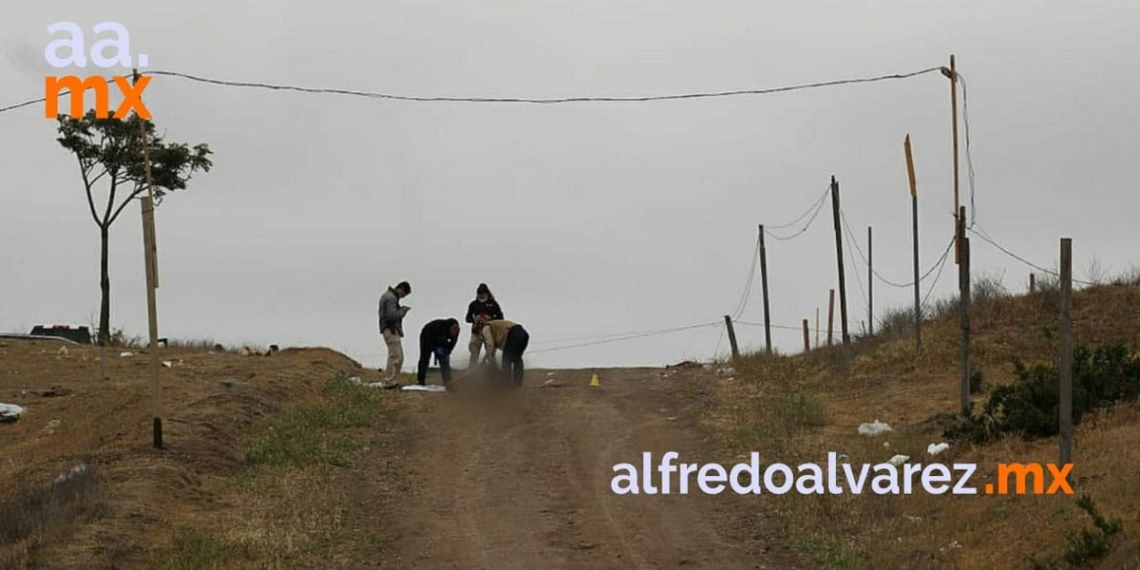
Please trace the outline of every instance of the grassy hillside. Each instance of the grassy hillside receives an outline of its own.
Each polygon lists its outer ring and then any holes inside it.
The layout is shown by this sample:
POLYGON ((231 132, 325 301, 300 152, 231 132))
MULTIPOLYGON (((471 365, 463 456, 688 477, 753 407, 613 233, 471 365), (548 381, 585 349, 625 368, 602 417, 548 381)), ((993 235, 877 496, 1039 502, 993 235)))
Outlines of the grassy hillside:
MULTIPOLYGON (((1140 403, 1122 402, 1087 415, 1076 427, 1071 480, 1074 495, 1030 496, 875 495, 771 496, 767 498, 799 546, 815 551, 824 568, 1059 568, 1134 569, 1140 564, 1140 403), (1106 520, 1119 519, 1121 529, 1106 540, 1076 499, 1089 494, 1106 520), (1073 543, 1083 528, 1090 531, 1084 546, 1073 543)), ((899 453, 910 457, 910 462, 975 462, 980 466, 971 483, 979 487, 994 480, 998 462, 1058 461, 1057 437, 1028 438, 1016 433, 999 436, 979 445, 963 438, 935 459, 926 453, 929 443, 952 442, 943 435, 958 413, 960 336, 955 301, 944 302, 923 327, 923 348, 916 353, 911 314, 899 313, 886 319, 878 336, 856 340, 851 347, 822 348, 797 356, 748 355, 734 364, 738 374, 716 386, 717 399, 707 410, 705 420, 720 431, 726 452, 740 456, 758 450, 762 463, 811 461, 825 464, 828 451, 846 454, 852 463, 882 463, 899 453), (878 419, 894 429, 878 438, 858 435, 857 426, 878 419)), ((972 369, 981 371, 982 384, 973 396, 975 414, 981 412, 993 391, 1016 381, 1015 359, 1028 366, 1057 363, 1059 308, 1055 286, 1031 295, 1009 296, 991 281, 976 284, 972 323, 972 369)), ((1073 303, 1074 345, 1101 346, 1121 342, 1131 351, 1140 339, 1140 285, 1124 282, 1076 291, 1073 303)))

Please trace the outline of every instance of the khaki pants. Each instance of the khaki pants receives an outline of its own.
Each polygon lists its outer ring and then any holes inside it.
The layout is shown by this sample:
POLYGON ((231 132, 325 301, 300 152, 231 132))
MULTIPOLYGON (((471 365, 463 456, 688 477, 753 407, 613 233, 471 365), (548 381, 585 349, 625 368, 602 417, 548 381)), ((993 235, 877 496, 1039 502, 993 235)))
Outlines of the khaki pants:
POLYGON ((387 363, 384 374, 384 382, 390 382, 398 380, 404 362, 404 356, 402 348, 401 337, 390 330, 386 329, 381 333, 387 348, 387 363))
POLYGON ((479 334, 473 331, 468 346, 470 354, 469 367, 475 367, 479 362, 480 353, 483 346, 483 339, 479 334))

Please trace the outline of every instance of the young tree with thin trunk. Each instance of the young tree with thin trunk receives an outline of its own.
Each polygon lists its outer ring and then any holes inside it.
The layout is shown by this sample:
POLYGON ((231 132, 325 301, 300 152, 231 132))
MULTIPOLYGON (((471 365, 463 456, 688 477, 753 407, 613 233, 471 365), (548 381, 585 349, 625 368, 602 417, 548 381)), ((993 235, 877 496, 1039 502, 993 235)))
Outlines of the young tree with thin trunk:
MULTIPOLYGON (((107 344, 110 339, 109 233, 112 225, 131 202, 147 191, 147 179, 139 118, 133 114, 124 119, 114 118, 98 119, 91 110, 83 118, 75 119, 63 114, 59 117, 58 142, 75 156, 79 165, 90 213, 100 232, 100 277, 101 299, 98 330, 98 343, 107 344)), ((154 134, 154 123, 146 120, 145 128, 148 144, 156 206, 170 192, 186 189, 191 176, 198 171, 208 172, 212 164, 208 157, 212 153, 206 144, 192 146, 182 143, 169 143, 154 134)))

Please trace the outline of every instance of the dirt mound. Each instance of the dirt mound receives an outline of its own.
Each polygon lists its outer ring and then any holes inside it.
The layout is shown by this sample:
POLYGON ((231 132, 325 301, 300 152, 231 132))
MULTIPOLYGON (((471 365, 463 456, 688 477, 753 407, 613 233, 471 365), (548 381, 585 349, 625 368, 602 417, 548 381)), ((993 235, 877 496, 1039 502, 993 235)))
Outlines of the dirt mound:
POLYGON ((210 484, 243 468, 243 438, 251 424, 267 415, 314 398, 331 377, 368 374, 357 362, 333 350, 316 348, 285 349, 266 357, 245 357, 231 353, 160 348, 157 357, 170 364, 160 369, 164 445, 160 451, 152 448, 152 397, 148 351, 132 349, 132 356, 121 356, 121 350, 106 350, 106 381, 100 381, 99 351, 96 347, 68 345, 65 352, 57 341, 0 340, 0 402, 20 405, 25 411, 19 422, 0 426, 0 567, 73 568, 120 567, 169 542, 170 529, 183 516, 218 507, 210 484))

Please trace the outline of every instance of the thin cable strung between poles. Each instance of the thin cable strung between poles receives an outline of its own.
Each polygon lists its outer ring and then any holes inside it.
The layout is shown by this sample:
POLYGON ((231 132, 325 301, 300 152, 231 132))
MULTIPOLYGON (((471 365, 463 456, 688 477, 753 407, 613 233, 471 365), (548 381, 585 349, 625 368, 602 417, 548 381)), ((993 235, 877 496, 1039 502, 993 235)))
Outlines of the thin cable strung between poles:
MULTIPOLYGON (((853 233, 848 224, 845 216, 845 212, 841 208, 840 215, 845 231, 845 233, 853 244, 860 257, 863 261, 865 265, 869 265, 867 257, 858 245, 853 233)), ((885 278, 876 270, 872 268, 872 272, 877 279, 890 286, 901 288, 910 288, 916 283, 912 281, 904 284, 891 281, 885 278)), ((919 279, 919 283, 925 280, 937 268, 937 263, 926 271, 919 279)), ((948 248, 953 246, 953 238, 951 244, 948 248)))
POLYGON ((770 231, 765 226, 765 234, 779 241, 789 241, 798 237, 807 232, 817 218, 826 203, 826 195, 816 203, 814 212, 813 212, 811 217, 800 230, 793 234, 785 236, 779 235, 770 231))
POLYGON ((746 307, 750 297, 750 292, 753 284, 758 262, 760 244, 758 235, 756 244, 753 253, 749 274, 743 294, 738 304, 736 309, 732 315, 733 320, 739 318, 743 313, 746 307))
POLYGON ((820 203, 826 200, 831 188, 827 188, 819 198, 807 209, 798 217, 790 222, 779 225, 771 225, 765 224, 765 229, 784 229, 795 225, 820 207, 820 203))
POLYGON ((721 320, 708 323, 700 324, 653 332, 630 335, 623 337, 577 344, 547 348, 530 351, 532 353, 539 353, 557 351, 626 341, 695 329, 716 326, 721 320))
MULTIPOLYGON (((1029 261, 997 243, 993 238, 991 238, 982 226, 978 225, 978 231, 968 227, 969 231, 1007 255, 1025 264, 1030 267, 1042 272, 1057 277, 1061 277, 1058 272, 1046 269, 1029 261)), ((1095 283, 1079 280, 1072 277, 1072 282, 1088 286, 1095 286, 1095 283)))
POLYGON ((966 82, 961 74, 956 72, 957 80, 961 85, 962 89, 963 109, 963 121, 965 133, 965 152, 968 171, 968 181, 970 189, 970 222, 969 227, 972 228, 976 223, 975 174, 972 158, 971 148, 970 127, 966 82))
MULTIPOLYGON (((939 71, 943 67, 933 67, 913 72, 870 77, 829 81, 772 88, 735 90, 678 94, 621 97, 617 96, 591 96, 544 98, 504 97, 422 96, 398 95, 386 93, 333 88, 313 88, 291 85, 241 81, 220 80, 172 71, 151 71, 147 75, 176 77, 196 82, 222 86, 299 92, 315 94, 333 94, 378 99, 418 102, 516 103, 531 104, 557 104, 599 102, 641 102, 728 97, 750 95, 762 95, 843 85, 905 79, 939 71)), ((41 98, 1 108, 0 113, 44 102, 46 98, 41 98)))

